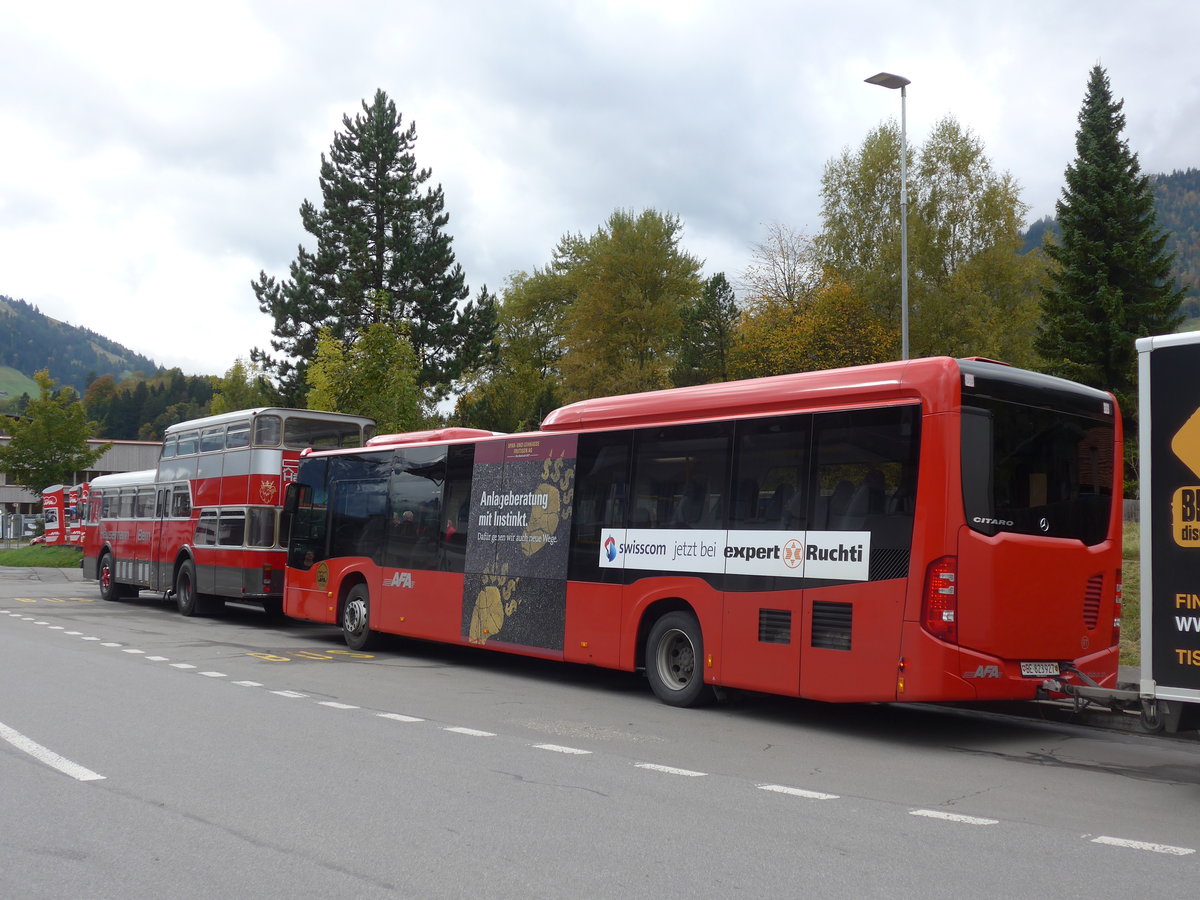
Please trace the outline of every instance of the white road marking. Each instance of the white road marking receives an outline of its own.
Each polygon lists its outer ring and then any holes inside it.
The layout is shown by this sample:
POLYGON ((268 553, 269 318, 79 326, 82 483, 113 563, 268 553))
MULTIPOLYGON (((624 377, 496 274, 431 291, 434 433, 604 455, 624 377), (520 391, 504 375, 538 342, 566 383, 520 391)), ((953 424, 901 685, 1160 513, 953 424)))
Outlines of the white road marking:
POLYGON ((197 673, 205 677, 216 678, 220 678, 227 677, 225 673, 218 672, 214 671, 209 671, 205 672, 201 672, 197 673))
POLYGON ((51 625, 48 630, 65 630, 65 626, 55 625, 51 625))
POLYGON ((155 655, 156 656, 147 656, 146 659, 152 661, 169 661, 169 658, 155 655))
POLYGON ((145 651, 138 649, 127 648, 122 651, 128 654, 144 654, 145 651))
POLYGON ((288 698, 305 698, 309 695, 303 693, 287 690, 281 690, 277 691, 271 691, 272 694, 288 698))
POLYGON ((194 669, 198 667, 194 665, 186 663, 172 663, 171 666, 180 669, 194 669))
POLYGON ((263 686, 262 683, 251 681, 237 681, 232 683, 240 686, 261 687, 263 686))
POLYGON ((933 818, 962 824, 979 825, 993 825, 998 824, 1000 820, 949 813, 936 810, 919 809, 910 811, 909 815, 933 818))
POLYGON ((592 754, 592 751, 552 744, 536 744, 532 746, 536 749, 540 749, 564 754, 587 755, 592 754))
POLYGON ((102 638, 91 636, 85 636, 80 639, 86 641, 100 641, 102 638))
POLYGON ((1117 838, 1103 835, 1092 839, 1093 843, 1115 846, 1164 854, 1180 856, 1195 854, 1195 849, 1117 838))
POLYGON ((121 647, 123 645, 118 642, 102 642, 101 646, 113 648, 121 647))
POLYGON ((667 774, 671 774, 692 777, 701 777, 706 775, 707 773, 666 766, 648 763, 636 763, 636 767, 667 774))
POLYGON ((360 707, 352 705, 331 701, 319 701, 318 705, 320 705, 335 709, 348 710, 360 709, 360 707))
POLYGON ((484 737, 490 737, 497 736, 493 733, 479 730, 456 726, 448 726, 441 729, 446 731, 469 736, 484 737))
POLYGON ((421 718, 405 715, 393 713, 377 713, 377 717, 379 717, 401 722, 412 723, 422 722, 426 720, 421 718))
POLYGON ((34 621, 35 626, 36 625, 49 625, 49 622, 45 621, 34 621))
POLYGON ((82 635, 82 632, 76 631, 66 631, 65 634, 67 635, 74 636, 78 636, 82 635))
POLYGON ((820 800, 824 800, 839 799, 839 795, 819 792, 775 784, 762 784, 757 785, 758 789, 773 792, 809 799, 820 800))
POLYGON ((0 722, 0 736, 16 748, 32 756, 39 761, 79 781, 104 780, 104 776, 71 761, 38 744, 20 733, 0 722))

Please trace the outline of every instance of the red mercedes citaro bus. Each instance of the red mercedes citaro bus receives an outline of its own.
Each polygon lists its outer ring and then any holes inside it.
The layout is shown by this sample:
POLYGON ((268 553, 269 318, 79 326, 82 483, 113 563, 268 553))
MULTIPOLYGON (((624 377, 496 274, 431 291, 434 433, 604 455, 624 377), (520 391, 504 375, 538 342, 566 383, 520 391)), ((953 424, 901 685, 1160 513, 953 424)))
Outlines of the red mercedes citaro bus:
POLYGON ((173 593, 181 614, 194 615, 213 612, 227 600, 253 601, 274 612, 282 607, 284 548, 280 539, 279 516, 284 487, 295 478, 303 448, 360 448, 375 430, 372 419, 324 412, 260 407, 184 422, 167 427, 157 469, 100 476, 91 481, 83 539, 84 577, 98 579, 102 598, 115 601, 144 589, 173 593))
POLYGON ((363 449, 306 452, 285 504, 291 522, 283 609, 289 616, 340 625, 351 648, 364 648, 379 632, 629 670, 644 670, 658 698, 680 707, 704 701, 716 686, 835 701, 967 701, 1032 698, 1046 676, 1115 684, 1120 624, 1122 425, 1112 394, 986 360, 933 358, 582 401, 551 412, 537 433, 504 436, 462 428, 376 437, 363 449))

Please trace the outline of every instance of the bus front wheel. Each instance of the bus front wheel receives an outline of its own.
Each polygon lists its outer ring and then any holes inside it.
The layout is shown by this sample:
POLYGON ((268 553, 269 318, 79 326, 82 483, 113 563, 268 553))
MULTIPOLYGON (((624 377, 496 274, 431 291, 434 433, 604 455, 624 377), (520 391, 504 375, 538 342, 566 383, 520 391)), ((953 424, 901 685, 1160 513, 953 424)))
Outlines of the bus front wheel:
POLYGON ((114 556, 106 551, 101 557, 98 570, 98 578, 101 597, 107 601, 114 601, 122 599, 127 595, 125 588, 116 581, 114 556))
POLYGON ((366 585, 360 584, 352 587, 343 606, 341 622, 344 639, 348 647, 353 650, 366 650, 376 642, 377 635, 369 627, 370 596, 366 585))
POLYGON ((698 706, 710 701, 713 696, 712 689, 703 682, 703 644, 701 628, 695 616, 689 612, 677 611, 662 616, 651 629, 647 638, 645 653, 646 672, 653 692, 665 704, 680 707, 698 706))

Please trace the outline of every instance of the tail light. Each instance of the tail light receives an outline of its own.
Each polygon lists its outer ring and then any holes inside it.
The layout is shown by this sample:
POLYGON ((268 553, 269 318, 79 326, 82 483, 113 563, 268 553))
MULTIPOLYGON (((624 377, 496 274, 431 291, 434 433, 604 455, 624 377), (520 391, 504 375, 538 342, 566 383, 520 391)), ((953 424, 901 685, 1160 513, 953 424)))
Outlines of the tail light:
POLYGON ((1113 646, 1117 645, 1120 641, 1123 611, 1123 593, 1122 570, 1118 569, 1116 573, 1115 596, 1113 631, 1113 646))
POLYGON ((271 593, 272 567, 270 564, 264 564, 262 568, 262 593, 271 593))
POLYGON ((945 556, 931 563, 927 570, 922 606, 922 624, 925 630, 937 638, 952 643, 958 642, 957 614, 957 558, 953 556, 945 556))

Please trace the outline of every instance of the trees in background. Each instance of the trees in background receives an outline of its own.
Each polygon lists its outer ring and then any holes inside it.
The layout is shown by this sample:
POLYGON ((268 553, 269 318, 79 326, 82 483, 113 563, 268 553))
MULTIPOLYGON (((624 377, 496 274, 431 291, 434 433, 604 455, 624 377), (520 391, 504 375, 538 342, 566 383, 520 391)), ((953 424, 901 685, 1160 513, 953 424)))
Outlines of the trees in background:
POLYGON ((668 388, 681 332, 684 307, 702 294, 701 262, 681 248, 682 226, 679 216, 648 209, 636 215, 632 211, 618 210, 590 237, 564 236, 555 252, 554 269, 562 277, 570 297, 563 319, 563 352, 560 362, 564 395, 567 400, 668 388))
MULTIPOLYGON (((994 171, 981 140, 950 116, 937 123, 926 142, 910 149, 908 218, 910 335, 912 355, 993 355, 1024 366, 1034 362, 1031 346, 1038 313, 1037 294, 1043 263, 1038 255, 1021 255, 1021 226, 1026 209, 1013 176, 994 171), (1005 335, 995 329, 996 322, 1005 322, 1005 335)), ((890 122, 869 133, 857 151, 846 150, 827 164, 821 181, 823 231, 815 238, 817 263, 827 275, 850 286, 894 332, 895 356, 899 350, 900 296, 899 167, 900 137, 896 123, 890 122)))
POLYGON ((1115 392, 1126 417, 1126 436, 1135 437, 1136 365, 1135 338, 1174 331, 1182 319, 1178 309, 1184 294, 1172 276, 1173 255, 1165 251, 1167 235, 1156 226, 1151 180, 1140 172, 1138 158, 1121 135, 1125 125, 1122 101, 1114 100, 1105 70, 1097 64, 1091 71, 1076 134, 1076 157, 1066 170, 1066 186, 1055 210, 1062 230, 1061 243, 1047 243, 1046 252, 1055 263, 1043 293, 1043 316, 1036 343, 1050 372, 1115 392))
POLYGON ((35 373, 34 378, 40 390, 39 396, 30 400, 22 415, 7 422, 5 427, 11 438, 7 445, 0 446, 0 470, 6 474, 8 481, 40 494, 43 488, 56 484, 75 484, 75 474, 87 470, 111 445, 90 446, 87 442, 96 429, 96 423, 87 421, 85 410, 73 388, 67 387, 57 391, 48 370, 44 369, 35 373))
POLYGON ((262 368, 253 363, 239 358, 216 383, 209 411, 213 415, 245 409, 249 409, 276 405, 275 392, 262 368))
POLYGON ((429 186, 430 169, 418 169, 413 150, 417 136, 414 122, 405 127, 393 101, 380 89, 356 117, 343 116, 343 130, 335 134, 328 158, 322 153, 320 172, 321 206, 305 200, 300 210, 303 227, 316 243, 312 250, 301 245, 285 279, 278 280, 262 271, 252 285, 261 310, 274 318, 272 347, 281 357, 256 348, 252 359, 276 373, 283 403, 300 406, 306 393, 306 368, 315 355, 322 332, 348 345, 372 325, 383 324, 398 331, 404 327, 418 362, 417 382, 430 404, 443 397, 464 363, 458 351, 464 344, 466 327, 479 324, 476 317, 460 318, 457 304, 469 295, 462 270, 455 260, 441 185, 429 186))

